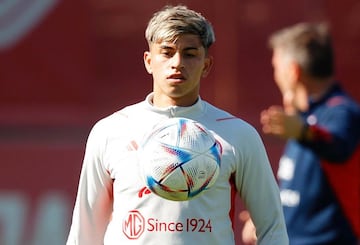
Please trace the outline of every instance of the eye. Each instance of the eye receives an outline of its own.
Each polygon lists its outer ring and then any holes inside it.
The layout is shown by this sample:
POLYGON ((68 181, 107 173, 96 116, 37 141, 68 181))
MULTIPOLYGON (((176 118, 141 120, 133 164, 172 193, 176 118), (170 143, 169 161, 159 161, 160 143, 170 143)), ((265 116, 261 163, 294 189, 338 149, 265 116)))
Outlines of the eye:
POLYGON ((189 49, 185 51, 184 54, 185 57, 194 57, 198 56, 199 53, 197 49, 189 49))
POLYGON ((161 54, 166 57, 171 57, 171 55, 172 57, 171 52, 167 51, 162 51, 161 54))
POLYGON ((193 57, 197 56, 193 53, 188 52, 183 55, 186 57, 193 57))
POLYGON ((174 51, 170 48, 161 48, 160 53, 162 55, 165 57, 172 57, 174 55, 174 51))

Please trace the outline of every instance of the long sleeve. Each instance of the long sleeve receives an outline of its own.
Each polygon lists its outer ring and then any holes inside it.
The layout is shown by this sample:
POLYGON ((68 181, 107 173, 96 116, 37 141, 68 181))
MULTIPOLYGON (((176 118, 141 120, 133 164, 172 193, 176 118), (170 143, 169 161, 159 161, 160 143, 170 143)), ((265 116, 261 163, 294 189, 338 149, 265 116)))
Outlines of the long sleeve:
POLYGON ((242 140, 247 142, 246 146, 240 154, 240 158, 243 163, 243 169, 239 170, 242 177, 238 177, 237 185, 239 188, 240 195, 244 203, 252 218, 256 228, 258 240, 258 245, 285 245, 289 244, 286 229, 282 208, 280 200, 279 188, 269 162, 265 148, 259 135, 255 130, 249 130, 250 134, 244 136, 242 140))
POLYGON ((102 159, 102 154, 106 146, 106 137, 98 125, 95 125, 90 134, 87 142, 85 154, 79 182, 77 195, 73 213, 72 222, 68 239, 67 245, 83 245, 102 244, 105 231, 111 215, 112 209, 112 180, 104 166, 102 159))
POLYGON ((350 100, 343 96, 334 96, 333 98, 329 99, 327 103, 312 109, 308 114, 304 115, 306 121, 310 124, 308 130, 310 130, 312 135, 311 139, 304 140, 300 141, 301 144, 311 149, 321 158, 333 163, 341 163, 347 160, 352 155, 356 148, 360 137, 360 112, 358 107, 350 100))

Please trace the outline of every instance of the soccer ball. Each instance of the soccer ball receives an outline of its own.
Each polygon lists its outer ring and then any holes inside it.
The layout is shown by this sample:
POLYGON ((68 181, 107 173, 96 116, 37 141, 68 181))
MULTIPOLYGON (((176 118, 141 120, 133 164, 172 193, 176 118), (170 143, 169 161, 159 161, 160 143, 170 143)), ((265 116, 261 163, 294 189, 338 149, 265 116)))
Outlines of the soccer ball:
POLYGON ((189 200, 197 196, 205 190, 210 188, 215 182, 219 174, 221 158, 221 146, 210 131, 201 124, 193 120, 177 117, 163 121, 155 127, 145 139, 141 145, 139 151, 140 164, 145 182, 147 186, 151 191, 159 196, 169 200, 178 201, 182 201, 189 200))

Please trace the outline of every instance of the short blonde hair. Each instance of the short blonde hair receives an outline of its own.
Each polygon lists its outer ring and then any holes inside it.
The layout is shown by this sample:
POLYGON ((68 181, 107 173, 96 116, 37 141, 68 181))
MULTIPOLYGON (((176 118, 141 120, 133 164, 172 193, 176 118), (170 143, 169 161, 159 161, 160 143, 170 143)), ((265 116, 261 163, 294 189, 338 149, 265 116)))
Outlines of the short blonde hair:
POLYGON ((206 50, 214 43, 215 39, 214 31, 210 22, 204 17, 199 13, 189 9, 185 6, 182 5, 174 6, 167 5, 162 9, 154 14, 150 20, 146 29, 145 33, 145 37, 149 45, 153 43, 164 41, 175 41, 180 35, 185 34, 193 34, 199 36, 202 44, 206 50))
POLYGON ((304 22, 302 23, 298 23, 292 26, 287 27, 277 31, 272 34, 269 39, 269 45, 271 49, 280 48, 285 52, 300 65, 307 74, 317 78, 326 78, 332 76, 334 72, 334 58, 332 40, 328 24, 323 22, 315 23, 308 23, 304 22))

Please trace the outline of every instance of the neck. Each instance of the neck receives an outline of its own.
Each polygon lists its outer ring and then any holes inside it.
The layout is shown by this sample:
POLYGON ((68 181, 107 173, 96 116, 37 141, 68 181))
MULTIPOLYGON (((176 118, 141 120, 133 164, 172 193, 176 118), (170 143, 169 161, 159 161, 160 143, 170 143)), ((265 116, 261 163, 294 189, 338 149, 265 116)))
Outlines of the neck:
POLYGON ((309 106, 308 102, 310 98, 314 101, 316 101, 322 98, 335 83, 335 80, 332 78, 327 78, 329 79, 319 80, 320 79, 314 80, 309 79, 305 82, 301 83, 297 86, 295 94, 295 100, 296 108, 301 111, 307 111, 309 106))
POLYGON ((312 100, 316 101, 322 98, 335 83, 335 80, 332 78, 328 78, 330 79, 318 80, 314 81, 310 81, 310 86, 308 86, 308 95, 312 100))
POLYGON ((175 106, 186 107, 194 105, 197 101, 198 100, 198 96, 192 98, 188 97, 184 98, 174 98, 166 96, 157 96, 155 93, 153 99, 152 97, 152 102, 155 107, 164 108, 172 106, 175 106))

